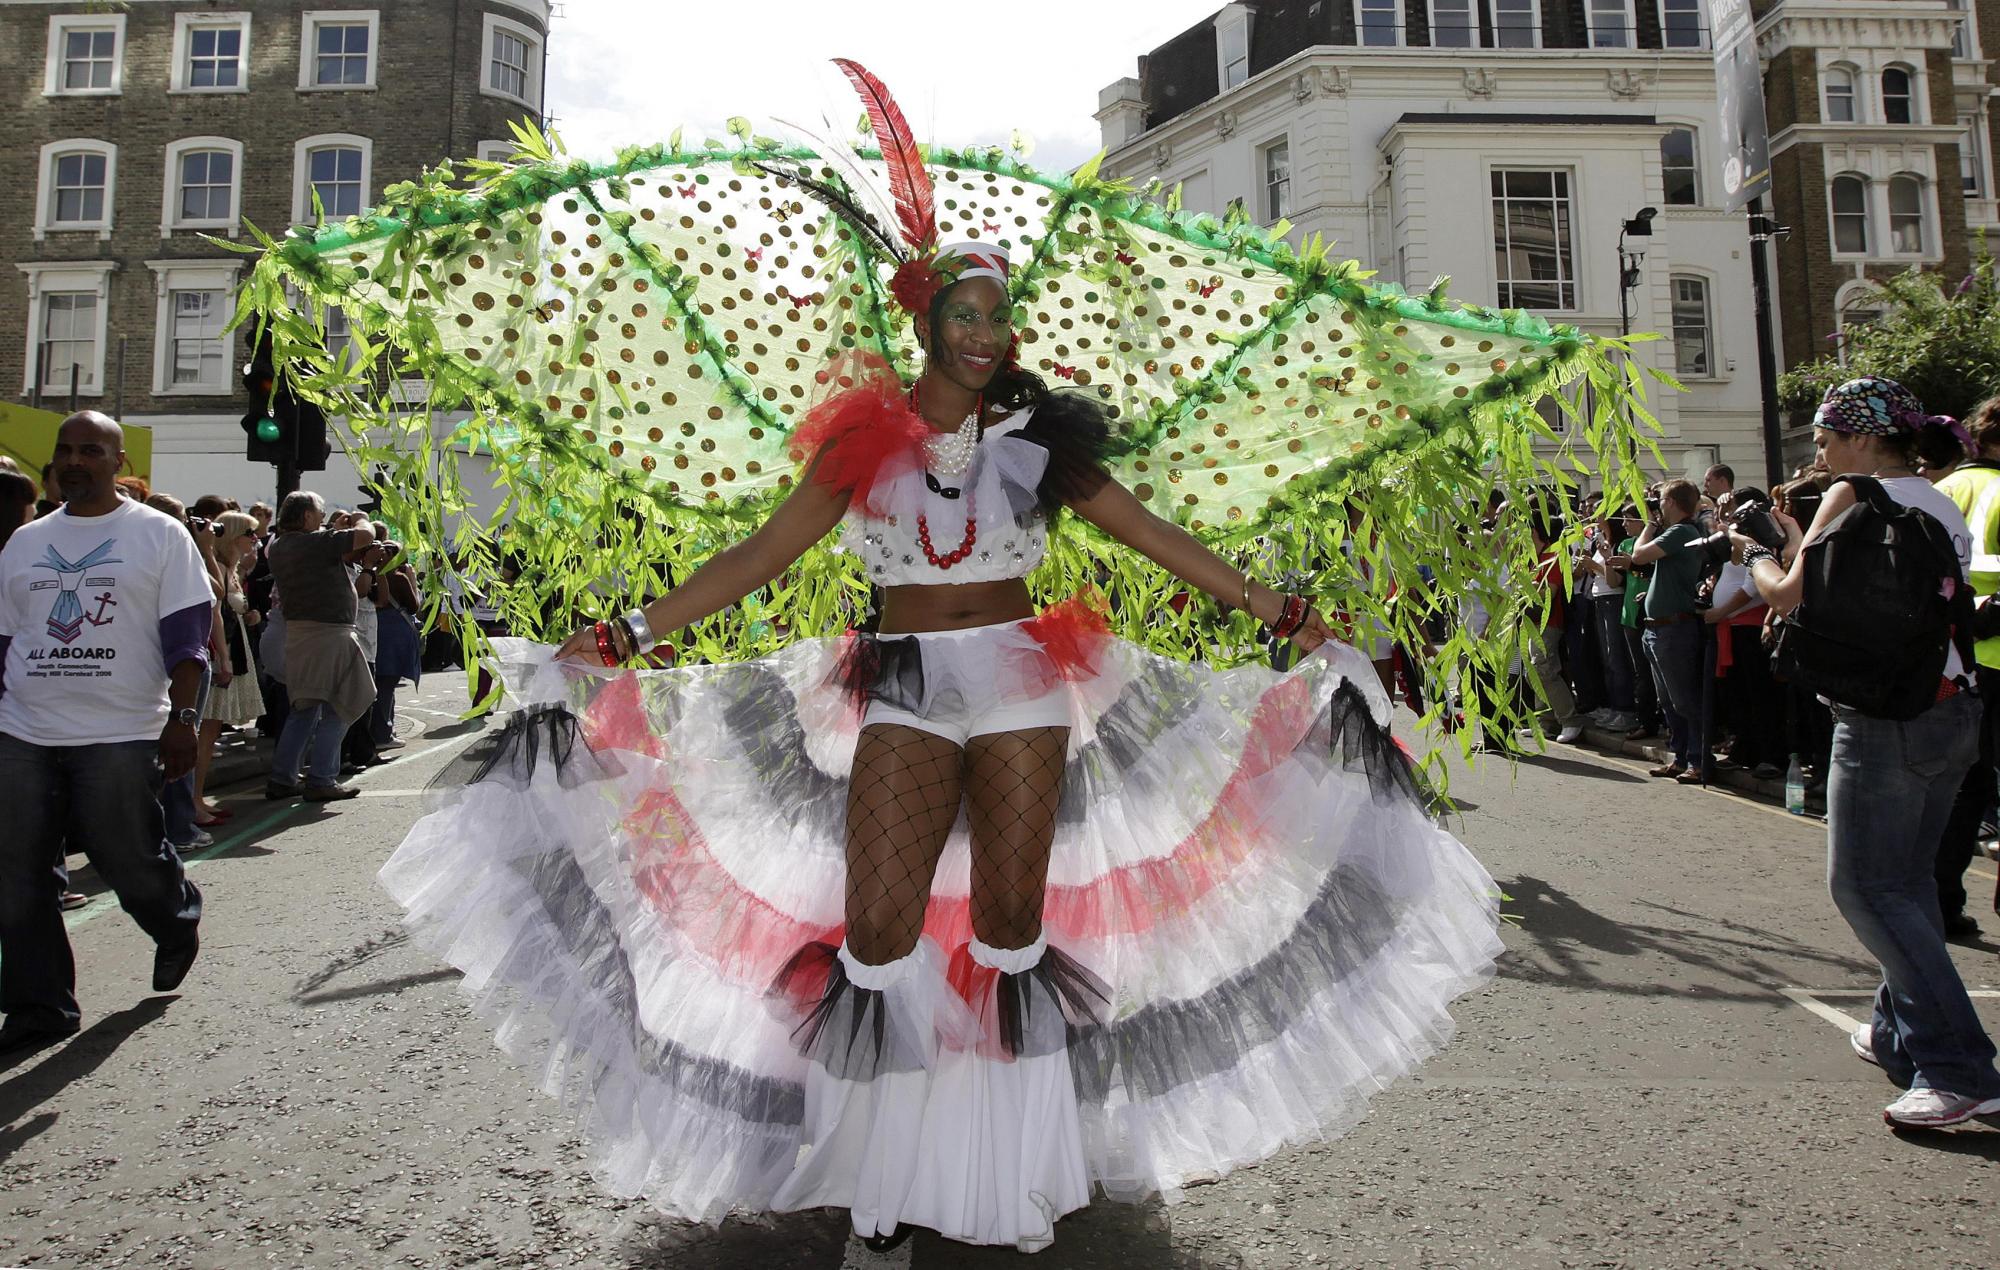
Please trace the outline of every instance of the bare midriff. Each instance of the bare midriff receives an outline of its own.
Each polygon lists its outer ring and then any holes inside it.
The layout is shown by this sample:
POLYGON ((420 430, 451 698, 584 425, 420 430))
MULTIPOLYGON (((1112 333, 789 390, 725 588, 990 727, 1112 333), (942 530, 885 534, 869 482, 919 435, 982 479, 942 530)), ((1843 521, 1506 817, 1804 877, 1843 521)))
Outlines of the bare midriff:
POLYGON ((904 585, 884 588, 883 615, 879 629, 882 634, 901 634, 965 629, 1014 621, 1035 616, 1036 611, 1023 578, 955 585, 904 585))

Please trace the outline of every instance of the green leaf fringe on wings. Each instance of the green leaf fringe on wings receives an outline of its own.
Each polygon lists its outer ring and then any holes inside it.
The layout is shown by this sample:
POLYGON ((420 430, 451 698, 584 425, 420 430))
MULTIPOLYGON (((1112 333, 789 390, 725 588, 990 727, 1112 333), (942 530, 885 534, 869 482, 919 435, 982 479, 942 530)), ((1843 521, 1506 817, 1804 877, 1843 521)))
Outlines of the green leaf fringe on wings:
MULTIPOLYGON (((826 386, 816 378, 837 354, 870 351, 912 376, 921 361, 907 321, 885 299, 891 261, 866 233, 799 190, 788 171, 847 188, 809 152, 754 138, 629 149, 601 166, 567 159, 552 138, 522 133, 516 162, 444 165, 390 191, 374 213, 259 240, 236 318, 269 325, 284 374, 334 418, 396 532, 496 605, 513 631, 548 640, 666 590, 767 515, 793 479, 785 441, 826 386), (329 352, 326 326, 336 305, 349 336, 329 352)), ((1148 504, 1267 581, 1309 591, 1365 644, 1392 641, 1420 657, 1432 684, 1503 674, 1538 628, 1547 589, 1534 586, 1531 507, 1577 536, 1577 490, 1591 488, 1588 510, 1637 499, 1654 427, 1632 341, 1591 338, 1517 311, 1494 311, 1379 284, 1314 238, 1298 250, 1245 219, 1180 212, 1177 198, 1098 178, 1095 161, 1069 178, 1036 173, 999 150, 930 152, 945 236, 996 239, 1013 255, 1024 364, 1057 387, 1097 393, 1120 412, 1116 475, 1148 504), (1483 630, 1459 619, 1469 597, 1495 616, 1483 630), (1492 491, 1508 496, 1513 513, 1484 525, 1492 491)), ((1045 600, 1100 586, 1120 634, 1164 653, 1227 665, 1267 655, 1252 621, 1199 595, 1069 516, 1030 583, 1045 600)), ((833 634, 863 617, 871 595, 857 563, 827 542, 763 592, 673 638, 684 660, 755 658, 799 637, 833 634)), ((472 655, 483 640, 462 609, 455 614, 472 655)))

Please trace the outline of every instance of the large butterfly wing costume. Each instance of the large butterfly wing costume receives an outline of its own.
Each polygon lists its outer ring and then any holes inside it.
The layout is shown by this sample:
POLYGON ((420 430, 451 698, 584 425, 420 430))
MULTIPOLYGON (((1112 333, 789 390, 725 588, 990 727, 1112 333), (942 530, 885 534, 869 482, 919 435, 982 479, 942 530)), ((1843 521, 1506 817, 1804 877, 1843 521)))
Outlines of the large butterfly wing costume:
MULTIPOLYGON (((380 491, 384 515, 408 541, 443 546, 468 585, 492 598, 517 632, 556 639, 576 623, 658 593, 760 520, 796 479, 788 440, 813 404, 841 386, 830 367, 859 352, 914 376, 922 362, 910 321, 888 293, 895 267, 868 206, 887 203, 897 165, 825 138, 817 152, 756 135, 739 119, 728 141, 637 147, 602 165, 569 159, 535 136, 514 164, 467 163, 394 188, 371 215, 295 230, 258 260, 239 315, 268 324, 290 385, 345 422, 347 450, 380 491), (350 333, 328 352, 328 320, 350 333)), ((1640 373, 1622 341, 1592 339, 1524 312, 1488 310, 1378 284, 1315 240, 1297 248, 1245 219, 1177 211, 1173 194, 1099 179, 1094 163, 1067 177, 1037 173, 1001 150, 929 149, 921 157, 934 184, 937 236, 995 242, 1012 257, 1020 362, 1058 389, 1095 394, 1118 412, 1112 473, 1148 505, 1275 582, 1288 577, 1362 630, 1447 660, 1504 663, 1511 654, 1466 631, 1437 647, 1437 617, 1510 576, 1519 594, 1535 557, 1524 516, 1488 521, 1492 490, 1550 513, 1581 483, 1636 493, 1646 425, 1640 373)), ((1154 648, 1226 663, 1259 654, 1251 620, 1204 603, 1173 603, 1181 585, 1073 520, 1033 582, 1045 597, 1104 583, 1121 633, 1154 648)), ((770 591, 686 634, 681 652, 710 660, 745 658, 858 621, 869 598, 852 558, 826 548, 809 554, 770 591)))

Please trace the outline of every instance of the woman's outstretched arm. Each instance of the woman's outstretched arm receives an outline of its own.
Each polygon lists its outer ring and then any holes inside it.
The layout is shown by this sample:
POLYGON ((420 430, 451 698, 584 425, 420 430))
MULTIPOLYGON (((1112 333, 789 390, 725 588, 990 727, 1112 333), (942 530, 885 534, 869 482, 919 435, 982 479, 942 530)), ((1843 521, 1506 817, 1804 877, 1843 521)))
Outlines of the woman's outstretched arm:
MULTIPOLYGON (((1180 579, 1231 607, 1243 607, 1245 573, 1209 550, 1184 529, 1154 514, 1116 480, 1108 480, 1091 497, 1071 502, 1076 513, 1125 546, 1144 555, 1180 579)), ((1252 582, 1250 590, 1249 612, 1267 625, 1277 620, 1283 596, 1268 586, 1252 582)), ((1320 614, 1314 609, 1292 639, 1302 650, 1310 651, 1333 635, 1320 614)))
MULTIPOLYGON (((847 510, 849 493, 831 489, 811 478, 811 468, 788 496, 755 532, 711 556, 679 586, 643 607, 647 623, 663 641, 678 631, 728 607, 777 578, 836 525, 847 510)), ((586 626, 563 643, 556 656, 594 664, 602 664, 592 627, 586 626)))

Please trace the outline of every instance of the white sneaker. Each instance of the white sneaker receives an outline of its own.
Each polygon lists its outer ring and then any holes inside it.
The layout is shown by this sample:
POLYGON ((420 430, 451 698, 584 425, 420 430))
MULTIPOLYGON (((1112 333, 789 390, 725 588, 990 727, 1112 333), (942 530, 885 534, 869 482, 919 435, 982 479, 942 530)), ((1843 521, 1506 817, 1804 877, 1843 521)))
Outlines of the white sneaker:
POLYGON ((213 844, 214 840, 213 836, 204 830, 197 827, 188 842, 177 845, 177 850, 183 851, 204 848, 213 844))
POLYGON ((1572 744, 1581 739, 1584 733, 1584 726, 1579 723, 1564 727, 1557 736, 1557 742, 1564 744, 1572 744))
POLYGON ((1886 1108, 1883 1114, 1885 1122, 1893 1126, 1932 1128, 1955 1125, 1976 1117, 2000 1114, 2000 1097, 1980 1101, 1965 1095, 1929 1088, 1913 1088, 1886 1108))
POLYGON ((1856 1055, 1864 1061, 1879 1067, 1881 1063, 1873 1048, 1872 1039, 1872 1024, 1861 1024, 1850 1033, 1850 1045, 1856 1055))
POLYGON ((1631 731, 1637 724, 1636 715, 1630 712, 1611 711, 1601 725, 1607 730, 1617 733, 1623 733, 1631 731))

